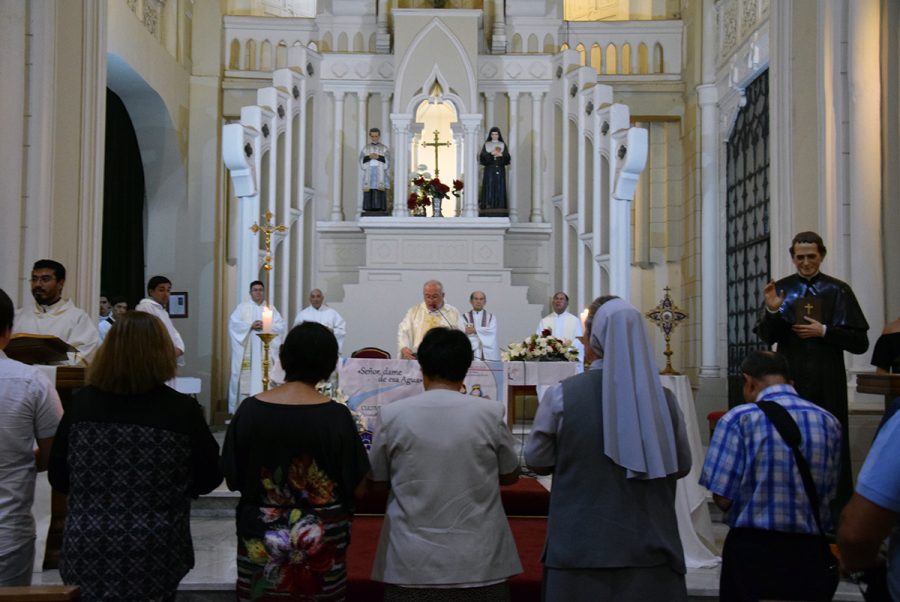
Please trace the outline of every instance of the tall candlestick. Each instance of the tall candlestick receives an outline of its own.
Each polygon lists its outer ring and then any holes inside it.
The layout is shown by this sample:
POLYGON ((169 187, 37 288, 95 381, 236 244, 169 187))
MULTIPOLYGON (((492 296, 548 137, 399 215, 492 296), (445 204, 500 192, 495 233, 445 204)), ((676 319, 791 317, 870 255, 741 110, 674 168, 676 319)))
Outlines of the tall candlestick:
POLYGON ((273 312, 271 308, 267 305, 262 308, 262 332, 267 333, 271 332, 272 325, 273 319, 273 312))

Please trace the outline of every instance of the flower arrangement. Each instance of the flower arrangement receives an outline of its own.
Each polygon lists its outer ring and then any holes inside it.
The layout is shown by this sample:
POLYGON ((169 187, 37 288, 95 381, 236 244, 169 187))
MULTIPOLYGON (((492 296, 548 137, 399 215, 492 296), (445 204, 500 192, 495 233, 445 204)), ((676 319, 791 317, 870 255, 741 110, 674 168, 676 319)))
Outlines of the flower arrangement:
POLYGON ((411 173, 410 182, 411 191, 407 199, 407 207, 413 215, 425 216, 425 208, 434 205, 433 213, 435 217, 443 217, 440 209, 442 200, 447 198, 451 193, 458 198, 463 188, 463 182, 458 179, 452 181, 452 188, 440 181, 438 177, 433 177, 426 171, 411 173))
POLYGON ((549 329, 544 329, 540 335, 532 334, 523 341, 509 344, 506 349, 501 352, 502 361, 578 361, 578 352, 572 345, 571 341, 554 337, 549 329))

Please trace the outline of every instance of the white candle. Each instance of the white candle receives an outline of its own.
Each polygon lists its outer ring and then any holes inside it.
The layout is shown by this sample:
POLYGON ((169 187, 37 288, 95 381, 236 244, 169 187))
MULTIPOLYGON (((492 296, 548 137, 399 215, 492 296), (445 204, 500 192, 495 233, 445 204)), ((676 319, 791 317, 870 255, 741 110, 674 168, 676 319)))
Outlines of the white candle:
POLYGON ((273 319, 273 310, 266 305, 262 309, 262 332, 267 333, 271 332, 272 323, 273 319))
POLYGON ((583 329, 584 329, 586 325, 586 321, 589 314, 589 308, 585 308, 580 314, 580 318, 582 325, 583 329))

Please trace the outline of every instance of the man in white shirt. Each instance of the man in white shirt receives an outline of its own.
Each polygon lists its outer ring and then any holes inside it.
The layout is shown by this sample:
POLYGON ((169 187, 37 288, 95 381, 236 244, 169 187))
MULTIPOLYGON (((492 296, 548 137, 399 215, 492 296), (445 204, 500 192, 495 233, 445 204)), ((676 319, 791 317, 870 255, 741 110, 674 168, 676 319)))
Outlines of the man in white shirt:
POLYGON ((61 263, 47 259, 42 259, 34 263, 31 278, 31 288, 34 299, 34 305, 27 305, 16 312, 13 334, 23 333, 55 336, 76 348, 77 352, 69 353, 69 363, 75 365, 88 363, 99 345, 99 335, 96 322, 69 300, 61 297, 66 277, 66 269, 61 263))
POLYGON ((430 280, 423 285, 423 302, 413 306, 408 311, 398 327, 398 343, 399 355, 401 359, 416 359, 416 351, 425 334, 431 329, 438 326, 459 329, 460 313, 455 307, 444 303, 444 292, 442 283, 436 280, 430 280))
POLYGON ((570 300, 565 292, 559 291, 554 296, 552 300, 553 311, 542 319, 537 326, 536 333, 540 336, 544 330, 549 330, 552 336, 571 341, 572 345, 578 352, 579 362, 583 362, 584 354, 584 343, 579 339, 583 334, 583 327, 579 318, 566 311, 570 300))
POLYGON ((58 394, 45 375, 35 368, 7 358, 3 351, 11 339, 14 311, 12 302, 6 293, 0 288, 0 425, 0 456, 3 460, 0 466, 0 587, 29 586, 31 582, 35 552, 35 522, 31 511, 34 495, 36 472, 46 470, 53 438, 62 413, 62 409, 58 394))
POLYGON ((481 291, 473 291, 470 296, 470 302, 472 310, 461 315, 460 327, 468 337, 471 343, 475 359, 500 361, 500 351, 497 341, 497 322, 496 317, 485 309, 486 299, 485 293, 481 291))
POLYGON ((333 333, 337 341, 339 354, 341 353, 343 342, 346 332, 346 325, 344 320, 337 311, 324 304, 324 295, 320 289, 313 289, 310 293, 309 297, 310 305, 299 312, 295 318, 292 327, 306 321, 317 322, 329 328, 333 333))
MULTIPOLYGON (((265 296, 265 285, 259 280, 250 283, 250 300, 240 303, 232 313, 229 320, 229 337, 231 345, 231 374, 228 394, 229 412, 233 414, 241 400, 262 390, 262 374, 263 349, 262 340, 255 334, 263 331, 263 311, 265 296)), ((285 326, 282 317, 278 311, 270 306, 272 313, 272 321, 270 332, 278 335, 270 344, 270 361, 273 365, 277 357, 281 339, 284 335, 285 326)))
POLYGON ((185 366, 184 356, 185 346, 180 334, 174 326, 167 310, 171 291, 171 281, 166 277, 158 275, 149 279, 147 287, 148 296, 140 301, 135 308, 135 311, 140 311, 154 315, 161 320, 169 334, 174 347, 178 366, 185 366))

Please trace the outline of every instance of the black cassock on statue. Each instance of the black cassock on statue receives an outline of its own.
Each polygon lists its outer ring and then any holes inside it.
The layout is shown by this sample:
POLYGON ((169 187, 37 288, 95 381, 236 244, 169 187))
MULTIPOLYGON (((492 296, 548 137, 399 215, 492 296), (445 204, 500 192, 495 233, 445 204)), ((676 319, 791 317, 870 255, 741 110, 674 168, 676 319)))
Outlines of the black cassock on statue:
POLYGON ((841 472, 835 509, 842 508, 852 493, 852 485, 849 456, 847 379, 843 353, 862 354, 868 349, 867 322, 850 286, 835 278, 820 273, 808 280, 794 274, 775 282, 775 290, 779 295, 784 294, 784 300, 778 312, 772 314, 764 307, 753 331, 768 344, 778 343, 777 352, 787 357, 795 388, 799 395, 834 414, 841 421, 843 431, 841 472), (807 324, 799 310, 809 297, 814 298, 827 332, 824 337, 801 339, 791 328, 795 323, 807 324))
POLYGON ((501 156, 495 156, 483 146, 479 156, 479 162, 484 168, 480 205, 480 209, 492 212, 502 212, 507 210, 506 166, 510 164, 511 158, 505 143, 501 156))

